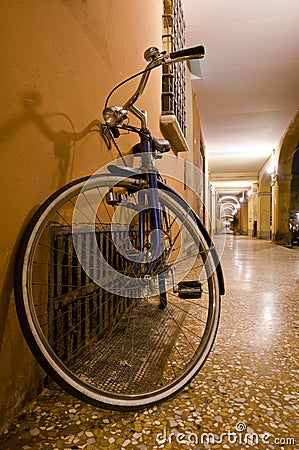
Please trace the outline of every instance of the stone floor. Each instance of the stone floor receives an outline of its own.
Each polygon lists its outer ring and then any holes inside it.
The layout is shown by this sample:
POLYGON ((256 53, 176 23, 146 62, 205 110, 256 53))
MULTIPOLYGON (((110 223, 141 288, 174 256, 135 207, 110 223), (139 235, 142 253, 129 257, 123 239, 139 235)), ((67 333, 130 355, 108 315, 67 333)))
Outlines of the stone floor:
POLYGON ((57 450, 77 449, 98 450, 134 449, 147 450, 160 448, 167 449, 247 449, 299 449, 299 369, 298 365, 299 305, 299 250, 276 246, 268 242, 228 235, 222 260, 226 283, 226 294, 223 300, 220 328, 214 348, 206 364, 192 383, 182 392, 169 401, 147 410, 123 413, 98 409, 78 401, 57 388, 47 389, 26 408, 0 439, 0 450, 57 450))

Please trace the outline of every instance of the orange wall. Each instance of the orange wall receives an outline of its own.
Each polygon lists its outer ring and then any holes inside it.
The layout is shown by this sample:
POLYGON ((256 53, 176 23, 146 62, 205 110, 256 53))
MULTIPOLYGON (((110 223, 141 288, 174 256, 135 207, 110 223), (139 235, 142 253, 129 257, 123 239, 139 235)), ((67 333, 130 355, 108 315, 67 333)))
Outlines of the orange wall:
MULTIPOLYGON (((1 61, 0 82, 1 89, 0 120, 1 163, 0 167, 1 195, 0 221, 1 225, 0 262, 0 433, 4 428, 5 424, 25 400, 35 394, 40 382, 39 370, 22 337, 16 318, 13 297, 13 271, 17 244, 21 238, 23 229, 35 209, 56 189, 71 180, 94 172, 103 164, 116 158, 115 150, 108 152, 98 133, 91 133, 74 143, 73 133, 83 130, 93 119, 100 118, 105 95, 115 84, 144 67, 143 51, 152 44, 161 47, 161 29, 162 0, 141 1, 57 0, 50 1, 30 0, 25 1, 11 0, 0 4, 0 33, 1 37, 0 54, 1 61)), ((138 105, 149 111, 149 124, 153 132, 159 136, 160 92, 160 74, 158 69, 152 76, 148 90, 138 105)), ((131 82, 130 87, 123 88, 112 100, 117 102, 126 100, 137 82, 131 82)))

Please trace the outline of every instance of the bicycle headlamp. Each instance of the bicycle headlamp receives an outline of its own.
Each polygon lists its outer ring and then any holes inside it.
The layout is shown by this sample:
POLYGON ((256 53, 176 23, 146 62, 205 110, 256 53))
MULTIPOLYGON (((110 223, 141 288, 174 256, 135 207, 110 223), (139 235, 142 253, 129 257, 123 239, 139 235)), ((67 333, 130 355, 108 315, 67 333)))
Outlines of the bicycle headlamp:
POLYGON ((121 123, 125 119, 127 115, 127 111, 121 107, 117 106, 111 106, 113 107, 108 107, 104 109, 103 113, 103 117, 107 125, 113 127, 121 123))

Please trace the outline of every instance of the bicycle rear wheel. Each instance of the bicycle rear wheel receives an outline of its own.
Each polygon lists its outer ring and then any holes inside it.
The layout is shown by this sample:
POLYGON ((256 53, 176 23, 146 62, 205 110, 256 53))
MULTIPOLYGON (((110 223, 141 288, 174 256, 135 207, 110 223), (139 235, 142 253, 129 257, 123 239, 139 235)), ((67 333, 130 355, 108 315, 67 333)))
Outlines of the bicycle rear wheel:
POLYGON ((114 409, 131 410, 150 406, 171 396, 184 387, 198 372, 208 356, 216 335, 220 312, 220 296, 214 257, 193 212, 179 196, 161 188, 158 192, 163 219, 162 242, 161 250, 155 261, 151 260, 151 232, 146 201, 141 212, 138 204, 141 188, 138 180, 126 179, 111 175, 101 175, 90 179, 84 178, 68 184, 50 197, 38 210, 27 228, 18 252, 15 276, 15 294, 17 313, 23 333, 31 350, 45 371, 61 386, 74 396, 93 405, 114 409), (146 236, 141 240, 140 232, 146 236))

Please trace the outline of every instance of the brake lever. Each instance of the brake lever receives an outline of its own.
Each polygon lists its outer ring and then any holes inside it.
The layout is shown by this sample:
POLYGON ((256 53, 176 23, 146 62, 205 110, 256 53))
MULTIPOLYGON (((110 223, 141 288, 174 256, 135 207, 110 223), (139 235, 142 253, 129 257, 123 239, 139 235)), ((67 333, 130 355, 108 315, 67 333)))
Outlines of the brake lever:
POLYGON ((107 124, 101 124, 101 131, 100 129, 101 136, 103 139, 109 151, 112 147, 111 140, 112 142, 111 133, 109 127, 107 124))

